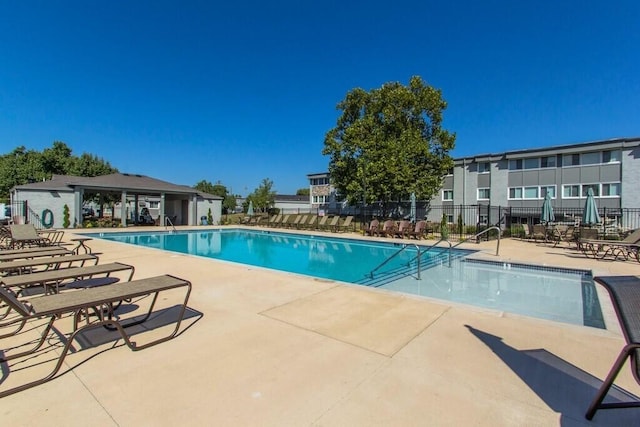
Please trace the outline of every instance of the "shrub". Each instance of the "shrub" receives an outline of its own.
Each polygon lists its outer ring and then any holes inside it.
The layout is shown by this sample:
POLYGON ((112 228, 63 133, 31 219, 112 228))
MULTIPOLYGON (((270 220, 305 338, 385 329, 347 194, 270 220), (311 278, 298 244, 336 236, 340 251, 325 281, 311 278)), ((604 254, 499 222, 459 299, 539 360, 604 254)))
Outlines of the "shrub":
POLYGON ((65 204, 63 208, 63 228, 69 228, 70 224, 71 224, 70 219, 70 212, 69 208, 67 204, 65 204))

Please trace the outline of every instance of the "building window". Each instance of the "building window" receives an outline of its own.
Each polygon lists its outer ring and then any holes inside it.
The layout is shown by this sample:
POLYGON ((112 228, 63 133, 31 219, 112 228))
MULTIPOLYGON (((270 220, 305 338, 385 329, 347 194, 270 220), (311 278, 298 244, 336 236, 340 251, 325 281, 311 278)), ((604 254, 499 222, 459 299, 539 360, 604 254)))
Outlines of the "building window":
POLYGON ((576 166, 580 165, 580 155, 578 154, 569 154, 563 156, 563 166, 576 166))
POLYGON ((490 189, 488 188, 479 188, 477 194, 477 199, 480 200, 489 200, 490 198, 490 189))
POLYGON ((619 183, 605 183, 607 184, 602 184, 602 191, 601 193, 602 197, 620 197, 621 193, 621 184, 619 183))
POLYGON ((312 178, 311 181, 311 185, 328 185, 329 183, 329 178, 325 177, 326 178, 312 178))
POLYGON ((608 151, 603 151, 602 154, 602 163, 613 163, 620 162, 621 160, 621 151, 619 150, 610 150, 608 151))
POLYGON ((445 201, 453 201, 453 190, 443 190, 442 195, 442 200, 445 201))
POLYGON ((523 163, 522 159, 515 159, 509 161, 509 170, 521 170, 523 167, 523 163))
POLYGON ((324 196, 313 196, 313 203, 316 204, 322 204, 326 203, 326 196, 322 195, 324 196))
POLYGON ((555 168, 556 166, 557 157, 555 156, 550 156, 546 157, 542 157, 541 160, 541 168, 555 168))
POLYGON ((590 153, 583 153, 580 161, 582 165, 588 165, 599 164, 600 162, 600 152, 594 152, 590 153))
POLYGON ((591 188, 593 189, 593 193, 595 197, 600 195, 600 185, 598 184, 583 184, 582 187, 582 197, 587 197, 588 189, 591 188))
POLYGON ((535 169, 539 168, 539 158, 528 158, 524 160, 524 169, 535 169))
POLYGON ((580 195, 580 185, 564 185, 563 188, 562 198, 578 198, 580 195))
POLYGON ((517 200, 518 199, 522 199, 523 197, 523 191, 522 187, 511 187, 513 188, 509 188, 509 199, 517 200))
POLYGON ((490 162, 481 162, 477 164, 478 173, 489 173, 490 171, 490 162))
POLYGON ((149 201, 149 208, 154 209, 158 209, 160 204, 160 202, 158 201, 149 201))
POLYGON ((525 187, 524 190, 524 199, 538 199, 539 197, 539 187, 525 187))
POLYGON ((542 186, 541 188, 540 197, 545 198, 548 193, 552 199, 556 199, 556 186, 542 186))

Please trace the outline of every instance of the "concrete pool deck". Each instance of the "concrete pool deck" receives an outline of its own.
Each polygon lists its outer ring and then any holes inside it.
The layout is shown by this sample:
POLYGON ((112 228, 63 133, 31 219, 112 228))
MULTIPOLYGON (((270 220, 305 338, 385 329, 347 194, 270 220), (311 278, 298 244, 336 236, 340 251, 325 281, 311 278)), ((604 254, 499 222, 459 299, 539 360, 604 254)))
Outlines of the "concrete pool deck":
MULTIPOLYGON (((100 263, 118 261, 136 266, 135 279, 166 273, 190 280, 193 284, 188 314, 176 339, 134 353, 104 330, 84 333, 56 378, 40 386, 0 399, 0 422, 4 425, 78 425, 121 426, 196 425, 271 426, 472 425, 476 426, 551 425, 637 425, 640 421, 640 409, 601 410, 590 423, 583 414, 624 343, 605 291, 599 293, 609 330, 570 325, 324 280, 94 239, 87 244, 100 256, 100 263)), ((573 250, 511 239, 502 239, 499 256, 495 257, 496 241, 462 246, 480 250, 479 257, 494 260, 590 269, 597 275, 640 275, 640 264, 635 261, 594 261, 573 250)), ((30 381, 47 372, 58 349, 58 338, 51 338, 46 351, 31 359, 2 363, 3 375, 0 390, 30 381)), ((167 294, 153 323, 160 328, 135 335, 142 342, 171 326, 171 307, 179 301, 180 295, 167 294)), ((640 389, 626 365, 615 384, 638 396, 640 389)), ((36 336, 38 330, 29 330, 17 338, 3 339, 0 348, 5 349, 36 336)), ((61 333, 69 332, 71 321, 65 317, 58 326, 61 333)), ((125 231, 151 231, 147 227, 125 231)), ((65 242, 75 236, 66 231, 65 242)))

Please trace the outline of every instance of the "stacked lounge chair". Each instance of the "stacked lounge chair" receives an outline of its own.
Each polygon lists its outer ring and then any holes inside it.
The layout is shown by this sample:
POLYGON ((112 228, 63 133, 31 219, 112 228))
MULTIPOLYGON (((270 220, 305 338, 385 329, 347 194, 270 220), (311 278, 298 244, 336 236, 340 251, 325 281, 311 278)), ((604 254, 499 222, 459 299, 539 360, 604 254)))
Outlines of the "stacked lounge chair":
MULTIPOLYGON (((189 281, 170 275, 161 275, 138 280, 132 280, 135 269, 132 265, 117 263, 99 264, 96 256, 91 254, 75 255, 60 247, 55 248, 39 247, 16 250, 0 250, 0 257, 6 257, 0 264, 0 273, 14 273, 0 277, 0 305, 5 313, 0 315, 0 361, 3 373, 0 382, 0 398, 16 393, 43 383, 53 378, 60 369, 78 334, 91 329, 100 328, 117 331, 130 349, 137 351, 171 339, 177 335, 186 310, 191 288, 189 281), (159 337, 151 333, 152 341, 142 344, 133 342, 126 328, 142 324, 150 319, 161 293, 174 289, 184 289, 184 299, 178 307, 178 315, 172 332, 159 337), (62 351, 56 349, 57 359, 53 368, 48 374, 36 380, 24 383, 18 380, 16 385, 6 381, 13 371, 23 371, 31 367, 27 361, 38 359, 39 351, 46 343, 56 347, 59 340, 63 345, 62 351), (128 310, 117 311, 120 305, 135 298, 134 307, 139 307, 143 301, 149 301, 148 308, 142 315, 137 310, 127 318, 120 317, 128 310), (57 326, 55 334, 50 334, 56 322, 67 317, 71 314, 72 328, 65 332, 64 326, 57 326), (32 290, 35 286, 44 288, 45 294, 27 295, 26 290, 32 290), (24 333, 33 334, 42 331, 39 339, 23 338, 24 333), (42 329, 42 320, 49 320, 42 329), (26 325, 31 326, 26 332, 22 332, 26 325), (85 267, 85 262, 95 263, 85 267)), ((35 373, 39 371, 41 362, 33 362, 35 373)), ((48 348, 41 353, 45 356, 52 352, 48 348)), ((139 336, 142 329, 138 328, 134 333, 139 336)))

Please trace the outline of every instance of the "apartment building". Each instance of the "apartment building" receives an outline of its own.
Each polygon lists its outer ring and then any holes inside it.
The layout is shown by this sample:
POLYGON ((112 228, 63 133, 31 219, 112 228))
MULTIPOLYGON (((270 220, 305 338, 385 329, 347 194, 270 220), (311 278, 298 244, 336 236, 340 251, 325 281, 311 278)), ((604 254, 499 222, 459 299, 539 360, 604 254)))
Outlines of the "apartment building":
MULTIPOLYGON (((547 193, 551 196, 553 206, 561 216, 565 212, 574 216, 583 207, 588 189, 593 189, 599 208, 613 211, 640 207, 640 138, 621 138, 548 147, 469 156, 454 159, 454 168, 444 179, 442 188, 437 196, 429 203, 424 215, 427 219, 439 221, 444 213, 452 223, 457 217, 456 206, 469 206, 509 208, 513 212, 520 212, 521 217, 532 216, 539 209, 547 193)), ((327 173, 308 174, 310 182, 310 201, 313 207, 320 207, 327 203, 332 210, 336 206, 335 195, 327 173)), ((500 218, 492 218, 499 213, 479 209, 476 218, 465 218, 465 223, 497 223, 500 218)))

